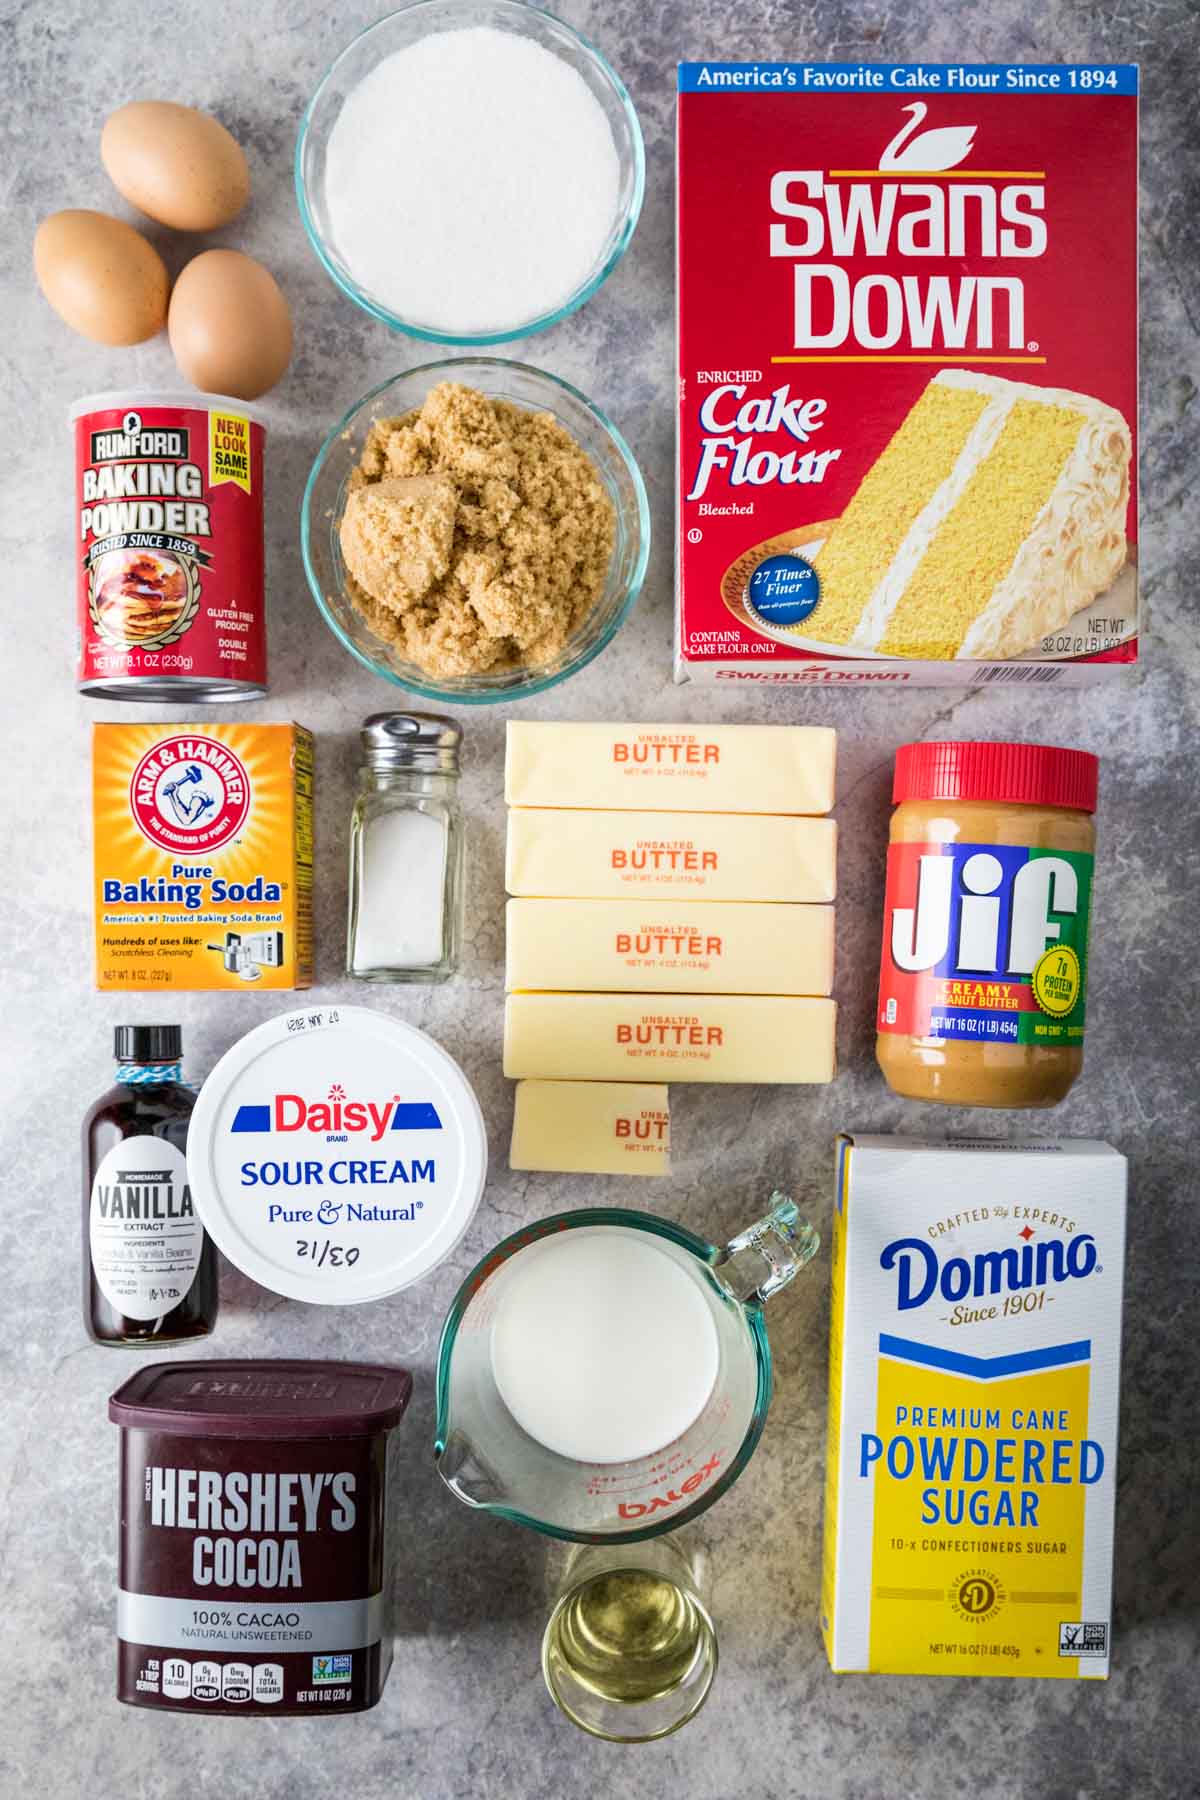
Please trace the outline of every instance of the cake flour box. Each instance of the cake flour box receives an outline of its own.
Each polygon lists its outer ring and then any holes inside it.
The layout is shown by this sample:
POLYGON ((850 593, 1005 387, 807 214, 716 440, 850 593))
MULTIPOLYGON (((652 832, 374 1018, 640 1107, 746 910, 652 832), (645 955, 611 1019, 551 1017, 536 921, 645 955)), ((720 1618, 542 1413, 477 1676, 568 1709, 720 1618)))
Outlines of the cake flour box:
POLYGON ((710 64, 680 65, 678 110, 679 518, 676 679, 687 680, 964 686, 1003 681, 1089 683, 1136 662, 1136 67, 1129 66, 710 64))
POLYGON ((1126 1160, 1107 1145, 1088 1141, 930 1143, 897 1137, 842 1138, 834 1226, 822 1629, 834 1671, 1098 1678, 1108 1674, 1126 1189, 1126 1160))

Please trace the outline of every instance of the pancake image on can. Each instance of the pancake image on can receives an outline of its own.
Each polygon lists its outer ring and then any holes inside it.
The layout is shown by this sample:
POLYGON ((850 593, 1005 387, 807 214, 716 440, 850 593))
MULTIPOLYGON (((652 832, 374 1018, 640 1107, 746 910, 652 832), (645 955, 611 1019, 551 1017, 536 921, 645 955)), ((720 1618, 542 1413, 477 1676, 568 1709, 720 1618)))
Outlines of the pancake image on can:
POLYGON ((89 610, 99 635, 109 644, 158 648, 179 640, 192 622, 198 608, 198 586, 185 567, 171 555, 129 549, 110 552, 98 558, 91 571, 89 610))

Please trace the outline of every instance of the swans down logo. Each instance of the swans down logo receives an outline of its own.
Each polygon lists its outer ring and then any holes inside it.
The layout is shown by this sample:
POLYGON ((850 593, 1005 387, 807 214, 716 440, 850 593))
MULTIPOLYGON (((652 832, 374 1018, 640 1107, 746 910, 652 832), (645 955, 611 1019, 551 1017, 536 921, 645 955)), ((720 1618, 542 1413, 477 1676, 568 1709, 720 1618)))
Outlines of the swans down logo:
POLYGON ((924 101, 900 109, 910 116, 879 153, 876 168, 781 169, 770 178, 770 256, 793 262, 793 347, 800 352, 896 351, 944 353, 949 361, 966 352, 999 352, 1023 357, 1033 348, 1027 338, 1024 282, 1018 266, 1045 256, 1048 242, 1044 173, 990 169, 949 177, 975 150, 976 125, 934 122, 922 129, 929 110, 924 101), (845 260, 882 259, 895 266, 852 275, 845 260), (1011 273, 978 273, 975 266, 984 261, 1017 264, 1011 273))

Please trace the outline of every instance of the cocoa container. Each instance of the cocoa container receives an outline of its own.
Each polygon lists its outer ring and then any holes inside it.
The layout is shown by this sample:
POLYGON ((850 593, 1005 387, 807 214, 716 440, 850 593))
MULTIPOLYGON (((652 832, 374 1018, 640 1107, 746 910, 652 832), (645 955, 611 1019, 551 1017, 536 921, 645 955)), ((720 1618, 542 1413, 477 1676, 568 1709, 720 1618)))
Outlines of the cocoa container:
POLYGON ((367 1710, 380 1699, 391 1661, 392 1532, 388 1517, 389 1472, 395 1456, 393 1431, 411 1396, 411 1376, 396 1367, 342 1362, 204 1360, 157 1363, 140 1368, 109 1400, 109 1416, 121 1428, 117 1694, 127 1704, 195 1713, 326 1716, 367 1710))

